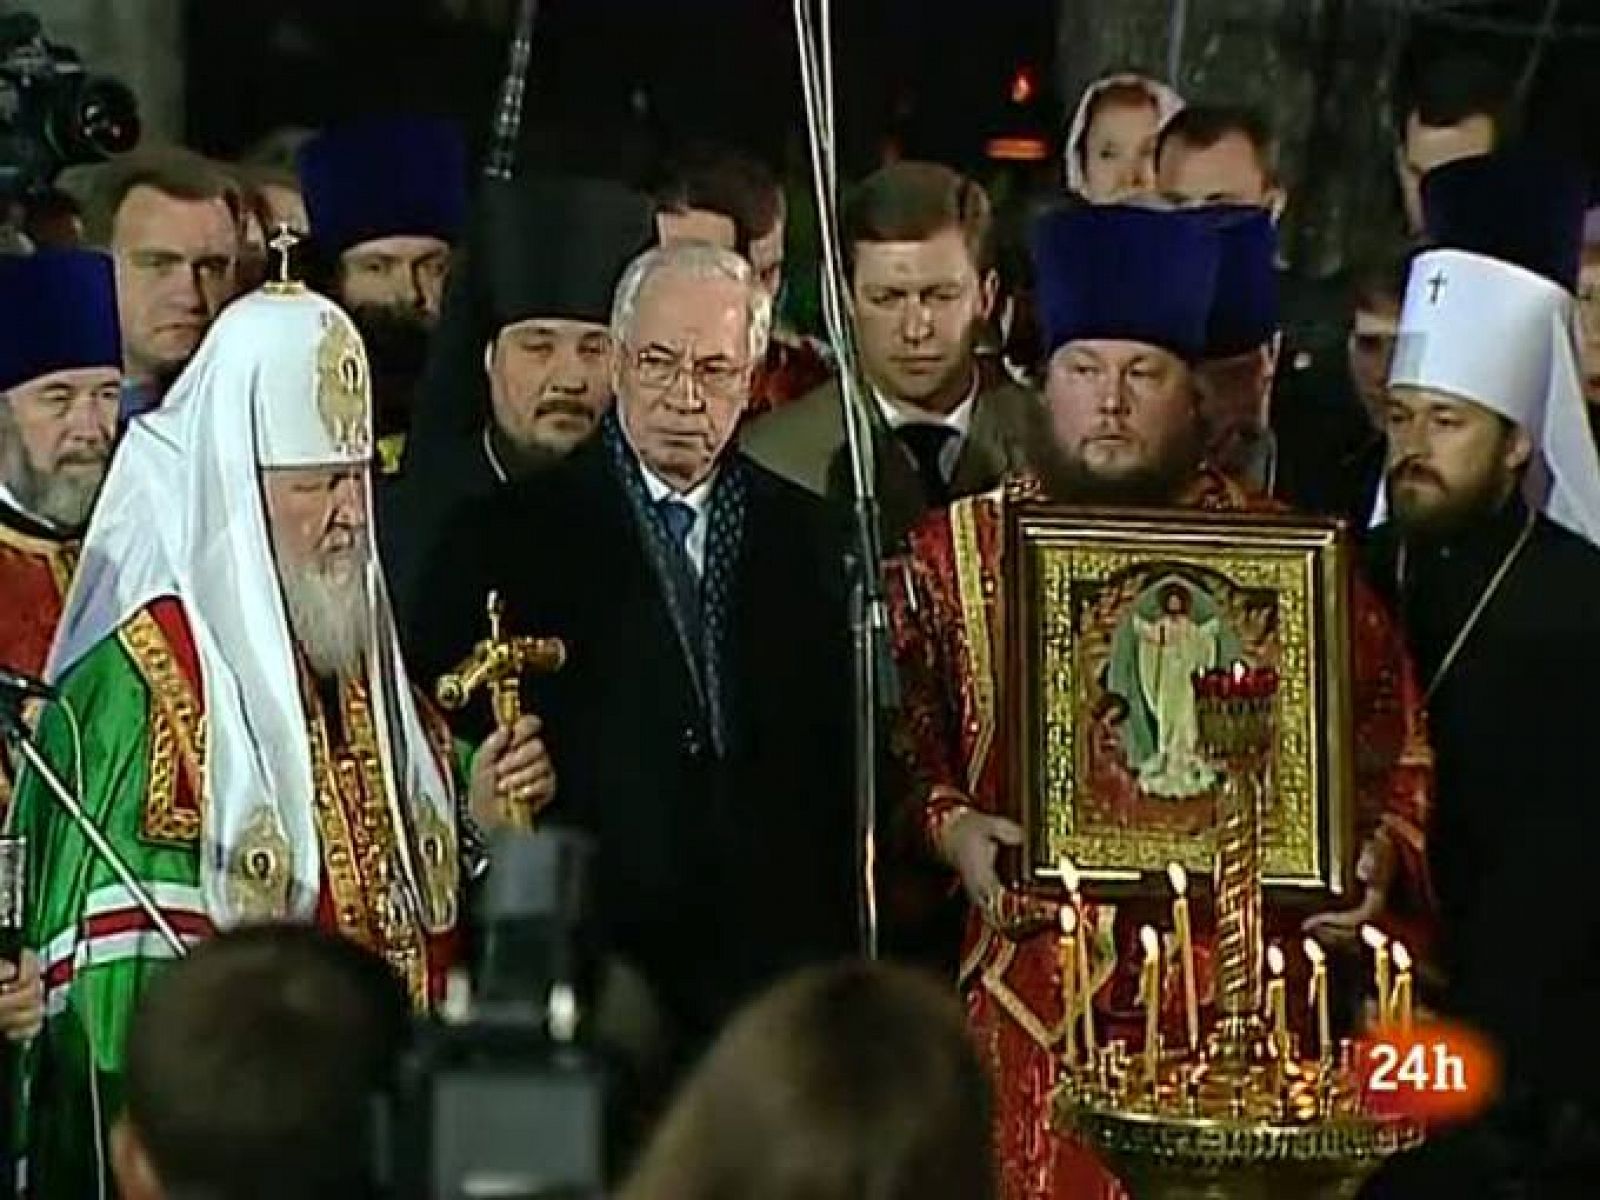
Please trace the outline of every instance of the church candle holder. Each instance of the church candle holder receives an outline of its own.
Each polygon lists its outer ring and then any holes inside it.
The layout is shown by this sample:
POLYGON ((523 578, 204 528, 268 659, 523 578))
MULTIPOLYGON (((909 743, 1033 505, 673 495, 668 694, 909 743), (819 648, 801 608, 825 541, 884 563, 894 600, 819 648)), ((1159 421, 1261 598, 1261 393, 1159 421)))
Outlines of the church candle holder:
POLYGON ((1385 1157, 1421 1144, 1422 1129, 1408 1120, 1374 1113, 1366 1107, 1353 1056, 1346 1049, 1336 1061, 1318 1048, 1306 1059, 1292 1037, 1276 1047, 1263 1016, 1262 821, 1272 764, 1278 679, 1274 671, 1238 665, 1194 677, 1201 748, 1219 774, 1214 789, 1218 812, 1215 872, 1217 933, 1215 1021, 1198 1052, 1189 1050, 1186 1038, 1172 1038, 1160 1055, 1154 1081, 1144 1071, 1080 1070, 1065 1062, 1056 1099, 1057 1127, 1094 1147, 1118 1174, 1135 1200, 1272 1200, 1285 1196, 1323 1200, 1350 1200, 1385 1157))

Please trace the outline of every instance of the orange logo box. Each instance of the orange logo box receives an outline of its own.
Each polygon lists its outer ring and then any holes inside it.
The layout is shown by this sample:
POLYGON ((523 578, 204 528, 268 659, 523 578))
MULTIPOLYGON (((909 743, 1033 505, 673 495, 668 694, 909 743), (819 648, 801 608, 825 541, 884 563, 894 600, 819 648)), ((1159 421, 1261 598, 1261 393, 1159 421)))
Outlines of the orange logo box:
POLYGON ((1495 1051, 1481 1033, 1460 1024, 1432 1021, 1405 1032, 1389 1029, 1362 1039, 1356 1043, 1357 1063, 1364 1098, 1373 1112, 1408 1117, 1431 1124, 1460 1122, 1481 1114, 1497 1098, 1501 1068, 1495 1051))

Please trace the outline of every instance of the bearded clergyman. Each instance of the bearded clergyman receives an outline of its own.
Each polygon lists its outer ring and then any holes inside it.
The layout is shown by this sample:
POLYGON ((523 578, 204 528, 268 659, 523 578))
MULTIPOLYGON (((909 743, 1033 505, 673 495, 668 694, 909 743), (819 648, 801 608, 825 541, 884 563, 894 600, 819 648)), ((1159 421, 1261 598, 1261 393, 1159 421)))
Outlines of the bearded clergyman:
MULTIPOLYGON (((404 982, 419 1010, 436 1003, 455 958, 462 877, 477 866, 472 826, 520 820, 551 797, 555 779, 532 717, 491 736, 470 760, 407 680, 370 534, 373 435, 368 360, 354 325, 332 302, 294 285, 276 284, 237 302, 220 317, 161 409, 132 424, 108 478, 47 669, 62 698, 41 721, 41 746, 181 941, 202 940, 218 930, 261 921, 306 921, 334 931, 379 954, 404 982)), ((29 772, 17 786, 16 823, 29 838, 30 878, 38 881, 26 935, 43 981, 44 1030, 24 1052, 18 1126, 28 1194, 53 1197, 107 1195, 105 1125, 121 1111, 126 1032, 142 992, 176 953, 153 921, 29 772)))
MULTIPOLYGON (((65 250, 0 258, 0 429, 0 668, 36 676, 44 667, 77 558, 83 532, 108 466, 116 423, 122 356, 111 258, 98 252, 65 250)), ((0 811, 4 810, 10 792, 4 750, 0 748, 0 811)))
MULTIPOLYGON (((910 554, 888 570, 892 628, 904 694, 895 745, 913 782, 912 803, 901 819, 963 885, 969 904, 960 981, 973 1031, 997 1081, 996 1138, 1003 1200, 1121 1200, 1125 1193, 1084 1144, 1053 1129, 1050 1115, 1063 1023, 1054 905, 1004 885, 998 867, 1000 850, 1023 841, 1001 778, 1014 728, 997 716, 1002 615, 1015 583, 1007 568, 1004 533, 1007 505, 1036 499, 1065 506, 1132 508, 1157 517, 1166 511, 1275 512, 1280 509, 1202 462, 1203 428, 1192 370, 1206 348, 1222 245, 1217 213, 1104 205, 1041 217, 1032 247, 1049 358, 1044 400, 1051 434, 1032 471, 925 518, 910 535, 910 554)), ((1304 929, 1333 946, 1349 945, 1363 922, 1400 922, 1426 929, 1429 888, 1425 853, 1432 777, 1416 688, 1397 629, 1368 585, 1352 578, 1349 667, 1355 727, 1355 800, 1362 902, 1355 908, 1311 916, 1304 929)), ((1182 713, 1152 694, 1160 737, 1149 771, 1180 794, 1201 782, 1184 776, 1184 737, 1169 732, 1182 713)), ((1103 1029, 1127 1003, 1131 954, 1112 949, 1092 991, 1103 1029)), ((1133 902, 1107 909, 1111 946, 1127 947, 1142 918, 1133 902)), ((1282 908, 1266 913, 1267 936, 1298 934, 1293 914, 1282 908)), ((1171 621, 1188 600, 1172 595, 1160 609, 1171 621)), ((1185 673, 1211 656, 1194 653, 1176 666, 1185 673)))

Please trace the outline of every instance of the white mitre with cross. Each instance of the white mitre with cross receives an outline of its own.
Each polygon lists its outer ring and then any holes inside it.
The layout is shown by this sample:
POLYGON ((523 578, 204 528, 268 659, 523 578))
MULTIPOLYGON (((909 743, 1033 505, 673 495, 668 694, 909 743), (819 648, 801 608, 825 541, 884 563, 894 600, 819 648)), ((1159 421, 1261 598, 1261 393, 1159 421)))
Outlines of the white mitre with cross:
MULTIPOLYGON (((156 599, 177 600, 195 637, 207 725, 200 879, 207 914, 220 928, 258 920, 313 917, 323 884, 313 759, 294 642, 278 576, 260 479, 263 468, 368 468, 373 450, 370 372, 361 339, 346 313, 320 295, 280 280, 234 302, 220 315, 160 408, 133 421, 112 463, 91 524, 47 672, 54 681, 156 599)), ((365 673, 387 796, 376 798, 399 822, 396 902, 411 904, 424 927, 438 931, 454 924, 457 888, 454 783, 429 741, 403 667, 381 569, 374 551, 367 562, 365 595, 369 638, 365 673)), ((372 505, 369 477, 366 504, 370 538, 372 505)))
POLYGON ((1439 249, 1420 254, 1411 264, 1388 384, 1438 391, 1484 407, 1512 421, 1528 433, 1538 454, 1537 470, 1530 471, 1531 501, 1556 521, 1600 546, 1600 461, 1586 411, 1581 372, 1581 341, 1575 297, 1546 277, 1495 258, 1451 249, 1439 249))

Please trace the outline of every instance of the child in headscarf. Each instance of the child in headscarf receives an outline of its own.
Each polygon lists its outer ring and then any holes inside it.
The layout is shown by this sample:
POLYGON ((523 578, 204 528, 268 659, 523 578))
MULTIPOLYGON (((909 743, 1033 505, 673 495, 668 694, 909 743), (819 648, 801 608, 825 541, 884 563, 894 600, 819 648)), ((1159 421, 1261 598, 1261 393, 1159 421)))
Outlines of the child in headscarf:
POLYGON ((1185 105, 1183 99, 1171 88, 1157 80, 1134 73, 1117 73, 1100 78, 1085 90, 1070 126, 1064 153, 1068 189, 1092 204, 1112 203, 1151 190, 1155 185, 1154 158, 1158 134, 1167 121, 1185 105))

